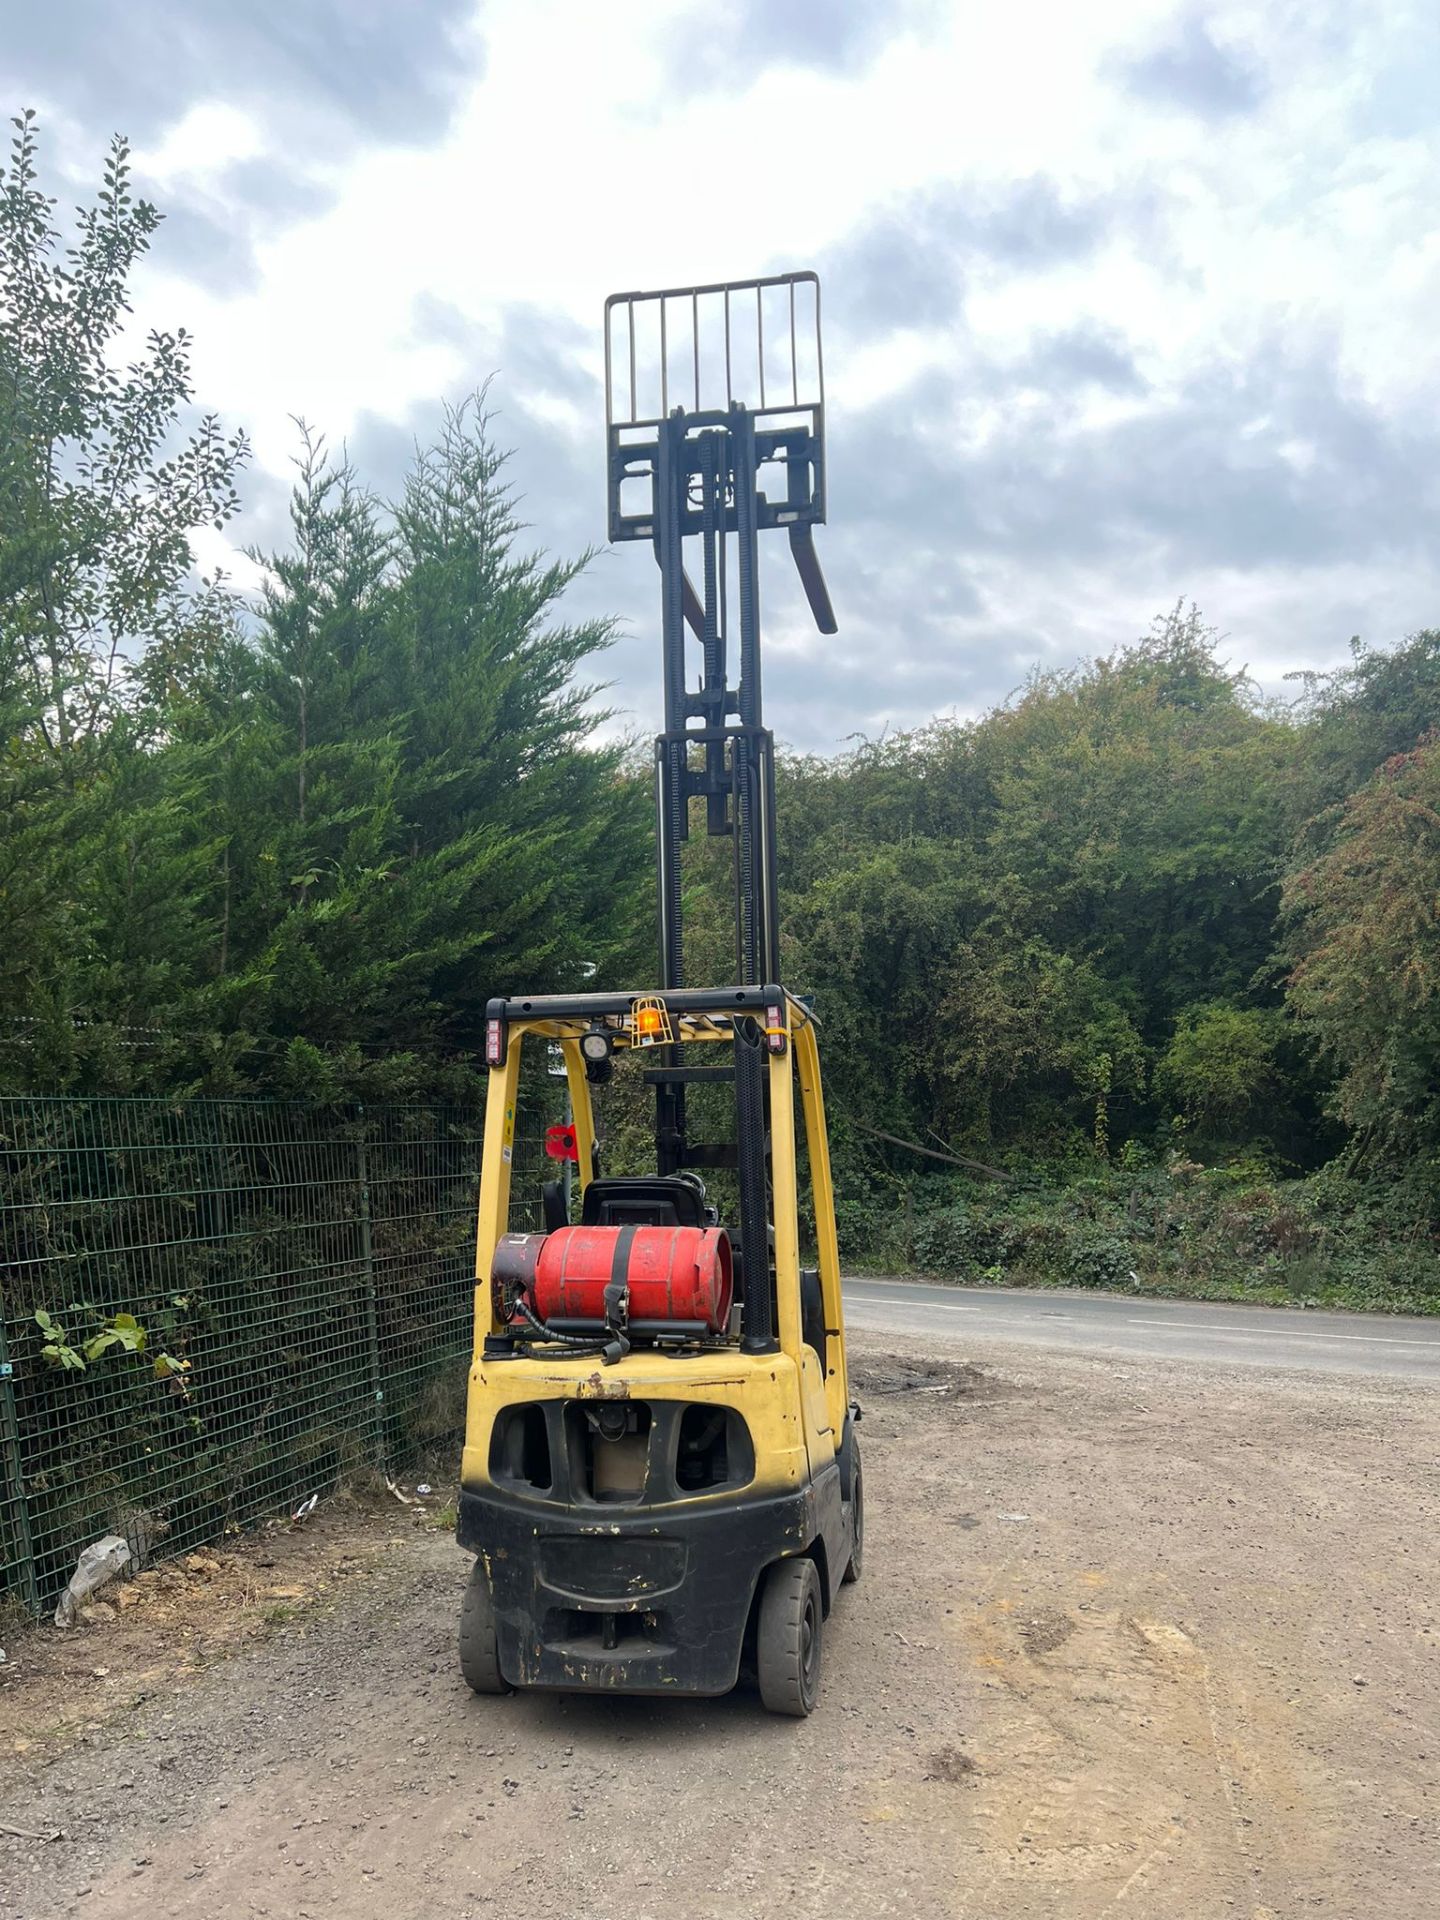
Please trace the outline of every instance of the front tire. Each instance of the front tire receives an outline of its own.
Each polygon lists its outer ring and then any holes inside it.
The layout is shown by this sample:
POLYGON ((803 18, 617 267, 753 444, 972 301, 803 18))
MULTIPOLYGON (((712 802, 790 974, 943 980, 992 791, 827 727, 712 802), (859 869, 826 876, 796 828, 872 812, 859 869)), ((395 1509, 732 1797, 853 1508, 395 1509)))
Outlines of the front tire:
POLYGON ((806 1717, 813 1711, 818 1695, 822 1648, 823 1608, 819 1577, 812 1559, 792 1558, 775 1563, 766 1575, 759 1611, 756 1648, 757 1679, 762 1703, 771 1712, 792 1717, 806 1717))
POLYGON ((854 1459, 852 1488, 853 1528, 852 1548, 849 1561, 842 1577, 844 1584, 853 1584, 861 1578, 863 1566, 864 1507, 862 1466, 857 1446, 854 1459))
POLYGON ((483 1563, 476 1559, 462 1601, 458 1640, 459 1662, 465 1683, 478 1695, 508 1694, 512 1689, 500 1670, 491 1595, 483 1563))

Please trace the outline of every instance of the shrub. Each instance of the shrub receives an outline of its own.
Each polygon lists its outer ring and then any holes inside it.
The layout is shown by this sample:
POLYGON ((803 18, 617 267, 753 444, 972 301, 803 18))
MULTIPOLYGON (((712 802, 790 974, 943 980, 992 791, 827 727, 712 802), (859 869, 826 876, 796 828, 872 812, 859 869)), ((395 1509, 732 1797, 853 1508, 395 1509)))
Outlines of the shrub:
POLYGON ((1440 1245, 1422 1197, 1399 1186, 1357 1181, 1332 1168, 1304 1179, 1275 1180, 1253 1161, 1210 1166, 1171 1155, 1166 1165, 1148 1164, 1137 1154, 1127 1166, 1089 1166, 1081 1176, 974 1189, 963 1198, 936 1186, 936 1204, 908 1219, 892 1195, 850 1200, 842 1226, 846 1253, 899 1272, 909 1265, 933 1274, 974 1282, 985 1278, 1089 1288, 1144 1286, 1194 1296, 1316 1301, 1414 1312, 1440 1311, 1440 1245))
POLYGON ((1063 1255, 1063 1277, 1068 1284, 1081 1287, 1114 1287, 1130 1281, 1135 1265, 1135 1253, 1131 1243, 1116 1232, 1102 1225, 1086 1223, 1075 1226, 1070 1232, 1063 1255))
POLYGON ((915 1263, 923 1270, 946 1274, 961 1274, 974 1266, 972 1223, 969 1208, 957 1206, 923 1217, 917 1225, 914 1240, 915 1263))

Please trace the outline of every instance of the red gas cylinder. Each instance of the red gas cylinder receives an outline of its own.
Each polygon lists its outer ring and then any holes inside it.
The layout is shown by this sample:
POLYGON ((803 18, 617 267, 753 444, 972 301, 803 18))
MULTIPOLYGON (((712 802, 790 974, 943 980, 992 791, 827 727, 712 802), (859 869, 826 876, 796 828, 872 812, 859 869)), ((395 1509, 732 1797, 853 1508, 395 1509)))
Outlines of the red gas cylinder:
POLYGON ((732 1296, 732 1260, 729 1236, 719 1228, 653 1226, 619 1227, 561 1227, 542 1238, 531 1287, 534 1309, 541 1319, 604 1319, 606 1286, 622 1281, 629 1289, 629 1319, 702 1322, 714 1332, 723 1331, 729 1319, 732 1296))

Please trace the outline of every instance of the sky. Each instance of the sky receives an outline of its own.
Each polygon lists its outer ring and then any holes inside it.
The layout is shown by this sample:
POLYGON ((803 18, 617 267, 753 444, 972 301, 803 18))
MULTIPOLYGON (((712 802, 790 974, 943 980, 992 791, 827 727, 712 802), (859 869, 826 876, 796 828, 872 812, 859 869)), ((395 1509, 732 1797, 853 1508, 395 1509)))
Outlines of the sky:
POLYGON ((253 582, 243 549, 280 540, 298 415, 344 446, 370 486, 392 491, 443 408, 486 382, 531 541, 559 554, 598 549, 567 611, 618 616, 618 639, 602 665, 619 725, 648 733, 659 719, 658 574, 643 544, 605 550, 602 306, 608 292, 816 268, 823 286, 830 521, 817 535, 841 630, 815 633, 778 534, 763 566, 767 719, 784 741, 814 751, 1003 701, 1036 669, 1062 668, 1135 638, 1176 601, 1193 602, 1263 688, 1284 694, 1287 674, 1338 664, 1353 634, 1380 645, 1439 621, 1440 10, 1432 0, 1085 0, 645 0, 126 0, 0 0, 0 101, 39 109, 47 182, 65 199, 89 196, 110 134, 129 136, 139 186, 168 216, 136 285, 135 325, 191 329, 198 402, 254 441, 243 517, 196 540, 198 562, 253 582))

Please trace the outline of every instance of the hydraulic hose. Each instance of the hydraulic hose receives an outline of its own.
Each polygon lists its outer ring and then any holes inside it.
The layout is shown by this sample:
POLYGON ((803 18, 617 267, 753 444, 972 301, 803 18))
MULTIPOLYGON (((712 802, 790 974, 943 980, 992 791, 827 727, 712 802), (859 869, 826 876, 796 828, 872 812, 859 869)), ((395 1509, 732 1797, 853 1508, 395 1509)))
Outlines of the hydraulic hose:
POLYGON ((571 1358, 599 1356, 606 1365, 618 1363, 629 1349, 629 1344, 621 1334, 608 1341, 598 1342, 586 1336, 553 1331, 537 1316, 523 1297, 516 1300, 516 1309, 522 1318, 548 1343, 562 1347, 571 1358))

